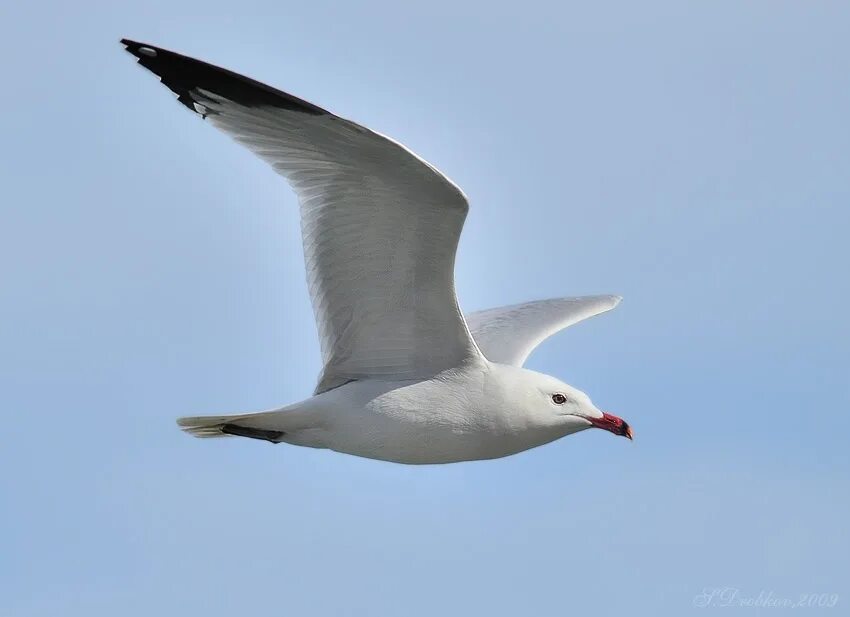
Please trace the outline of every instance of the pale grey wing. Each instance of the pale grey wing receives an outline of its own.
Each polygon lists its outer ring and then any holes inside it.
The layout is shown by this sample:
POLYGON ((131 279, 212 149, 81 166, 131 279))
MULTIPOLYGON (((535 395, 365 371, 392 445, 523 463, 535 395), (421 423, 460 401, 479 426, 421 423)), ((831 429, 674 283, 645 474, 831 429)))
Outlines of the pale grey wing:
POLYGON ((190 108, 257 154, 288 180, 299 197, 307 278, 320 338, 324 366, 317 393, 365 377, 415 378, 429 376, 480 355, 456 301, 453 272, 456 248, 468 207, 464 194, 443 175, 401 145, 381 135, 299 99, 248 78, 160 48, 124 40, 125 46, 190 108))
POLYGON ((613 309, 622 300, 618 295, 592 296, 543 300, 474 312, 466 316, 470 331, 484 356, 490 361, 517 366, 522 366, 529 355, 541 342, 559 331, 587 318, 613 309))

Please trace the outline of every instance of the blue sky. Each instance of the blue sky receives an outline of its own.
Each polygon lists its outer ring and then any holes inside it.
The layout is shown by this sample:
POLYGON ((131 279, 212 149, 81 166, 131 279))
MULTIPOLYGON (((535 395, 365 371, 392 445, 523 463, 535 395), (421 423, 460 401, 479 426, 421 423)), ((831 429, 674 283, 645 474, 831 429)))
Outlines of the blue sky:
POLYGON ((564 3, 392 3, 152 2, 20 3, 2 8, 0 46, 5 84, 0 106, 0 405, 4 421, 0 466, 0 614, 9 616, 198 614, 339 615, 674 615, 730 612, 719 606, 693 607, 705 589, 735 587, 739 598, 832 593, 847 607, 850 503, 850 328, 847 321, 850 212, 850 7, 842 2, 564 3), (147 41, 244 72, 392 136, 443 170, 467 192, 472 205, 458 255, 457 286, 466 310, 553 296, 617 292, 626 298, 616 310, 547 340, 528 362, 588 392, 597 404, 629 420, 636 432, 634 444, 594 430, 503 460, 445 466, 409 467, 247 440, 201 441, 182 435, 172 423, 178 415, 257 410, 308 396, 321 367, 304 277, 294 195, 271 170, 183 108, 117 44, 121 36, 147 41))

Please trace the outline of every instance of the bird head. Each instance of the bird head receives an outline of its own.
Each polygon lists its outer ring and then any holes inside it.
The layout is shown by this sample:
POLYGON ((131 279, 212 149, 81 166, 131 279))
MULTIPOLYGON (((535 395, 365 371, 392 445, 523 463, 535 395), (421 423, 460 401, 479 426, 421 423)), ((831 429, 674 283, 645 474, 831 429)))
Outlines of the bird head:
POLYGON ((566 430, 565 435, 593 427, 603 429, 617 435, 626 437, 631 440, 633 436, 632 430, 627 422, 615 415, 599 410, 584 392, 553 377, 525 369, 518 369, 523 372, 519 377, 523 384, 521 389, 525 407, 534 418, 551 426, 557 426, 566 430))

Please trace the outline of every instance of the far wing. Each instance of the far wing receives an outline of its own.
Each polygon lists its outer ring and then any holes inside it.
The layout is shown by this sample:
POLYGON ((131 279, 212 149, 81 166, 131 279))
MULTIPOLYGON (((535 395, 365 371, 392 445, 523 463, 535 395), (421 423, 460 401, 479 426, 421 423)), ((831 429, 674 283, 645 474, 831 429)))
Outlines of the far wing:
POLYGON ((612 309, 620 302, 621 297, 612 295, 601 295, 543 300, 474 312, 466 316, 469 328, 480 350, 489 361, 521 367, 529 355, 542 341, 563 329, 583 320, 612 309))

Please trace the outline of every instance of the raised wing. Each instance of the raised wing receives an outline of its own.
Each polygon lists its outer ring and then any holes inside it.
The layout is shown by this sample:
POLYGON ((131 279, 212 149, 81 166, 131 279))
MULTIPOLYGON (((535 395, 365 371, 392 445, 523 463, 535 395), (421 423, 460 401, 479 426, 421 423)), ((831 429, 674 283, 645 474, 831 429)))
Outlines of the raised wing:
POLYGON ((474 338, 484 356, 490 361, 517 366, 522 366, 529 355, 543 340, 563 329, 583 320, 614 308, 621 300, 620 296, 604 295, 543 300, 479 311, 467 315, 467 322, 474 338))
POLYGON ((351 380, 368 377, 412 378, 429 376, 480 355, 456 301, 453 273, 456 248, 468 207, 465 196, 451 181, 413 153, 392 140, 295 97, 238 74, 154 46, 122 40, 128 51, 178 96, 178 100, 258 155, 289 181, 299 198, 307 279, 320 338, 324 367, 316 392, 325 391, 351 380))

